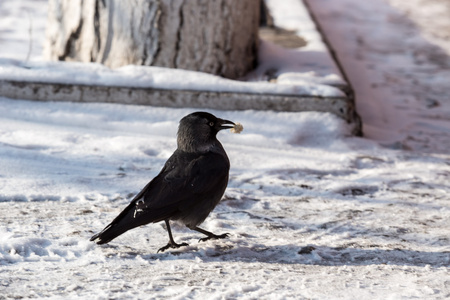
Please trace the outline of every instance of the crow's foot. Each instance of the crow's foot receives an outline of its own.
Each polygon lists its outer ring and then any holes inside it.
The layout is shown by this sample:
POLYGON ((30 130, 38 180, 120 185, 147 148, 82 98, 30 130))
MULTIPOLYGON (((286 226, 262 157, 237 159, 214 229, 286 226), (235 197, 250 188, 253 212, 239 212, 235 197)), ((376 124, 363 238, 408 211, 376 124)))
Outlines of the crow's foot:
POLYGON ((187 243, 183 243, 179 244, 172 242, 168 241, 170 242, 165 246, 160 248, 157 252, 157 253, 162 252, 163 252, 168 249, 170 248, 175 249, 185 246, 189 246, 188 245, 187 243))
POLYGON ((229 233, 225 233, 220 235, 212 234, 211 232, 211 234, 204 238, 199 239, 199 242, 203 242, 211 239, 221 239, 226 238, 230 235, 229 233))

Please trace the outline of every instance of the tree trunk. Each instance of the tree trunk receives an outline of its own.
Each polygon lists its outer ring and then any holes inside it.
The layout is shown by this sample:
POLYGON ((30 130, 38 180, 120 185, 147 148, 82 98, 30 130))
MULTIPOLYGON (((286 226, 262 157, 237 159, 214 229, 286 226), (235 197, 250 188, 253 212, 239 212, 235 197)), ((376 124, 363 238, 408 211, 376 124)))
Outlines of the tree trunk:
POLYGON ((159 66, 192 70, 210 73, 230 78, 239 78, 255 67, 257 56, 259 13, 259 0, 86 0, 50 0, 47 29, 47 38, 45 48, 45 55, 48 59, 66 61, 97 62, 113 68, 129 64, 159 66))

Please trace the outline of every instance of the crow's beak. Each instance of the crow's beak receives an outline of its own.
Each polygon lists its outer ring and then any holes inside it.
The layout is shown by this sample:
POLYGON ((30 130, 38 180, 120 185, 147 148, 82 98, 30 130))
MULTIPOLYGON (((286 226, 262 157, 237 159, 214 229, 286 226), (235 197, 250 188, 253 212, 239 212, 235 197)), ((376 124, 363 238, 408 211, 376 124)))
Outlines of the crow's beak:
POLYGON ((221 130, 226 129, 230 129, 234 127, 235 123, 231 121, 228 120, 218 119, 218 126, 219 124, 218 129, 221 130))

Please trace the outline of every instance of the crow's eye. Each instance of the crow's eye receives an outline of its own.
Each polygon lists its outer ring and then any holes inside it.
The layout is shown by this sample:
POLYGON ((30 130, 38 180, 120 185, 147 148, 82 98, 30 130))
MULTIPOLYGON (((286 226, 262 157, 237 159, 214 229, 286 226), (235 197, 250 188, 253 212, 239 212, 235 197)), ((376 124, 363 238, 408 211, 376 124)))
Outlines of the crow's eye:
POLYGON ((213 127, 214 126, 214 122, 209 122, 209 126, 213 127))

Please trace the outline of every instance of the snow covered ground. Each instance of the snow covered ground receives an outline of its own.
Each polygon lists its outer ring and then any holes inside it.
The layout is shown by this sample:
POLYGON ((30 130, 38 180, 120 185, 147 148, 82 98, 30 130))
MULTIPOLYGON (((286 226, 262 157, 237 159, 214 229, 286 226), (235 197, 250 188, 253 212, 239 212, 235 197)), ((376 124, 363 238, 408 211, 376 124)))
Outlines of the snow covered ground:
MULTIPOLYGON (((194 110, 103 104, 33 102, 0 98, 0 298, 106 299, 110 298, 229 299, 439 299, 450 298, 450 183, 450 135, 449 46, 443 37, 430 35, 432 22, 422 22, 424 5, 401 6, 400 1, 314 0, 321 8, 317 12, 333 22, 330 39, 346 41, 335 45, 357 93, 358 106, 368 138, 349 137, 348 125, 334 115, 321 113, 295 113, 210 111, 218 116, 242 123, 245 129, 240 135, 222 131, 219 136, 231 160, 230 183, 223 200, 202 226, 207 230, 230 233, 229 239, 199 243, 200 234, 174 226, 174 238, 191 246, 156 254, 157 249, 167 243, 167 234, 160 223, 131 230, 104 247, 88 241, 91 235, 104 227, 159 170, 176 147, 175 138, 178 120, 194 110)), ((10 39, 2 26, 0 40, 10 39)), ((447 5, 445 1, 433 1, 434 5, 447 5)), ((4 14, 4 6, 0 3, 0 15, 4 14)))

